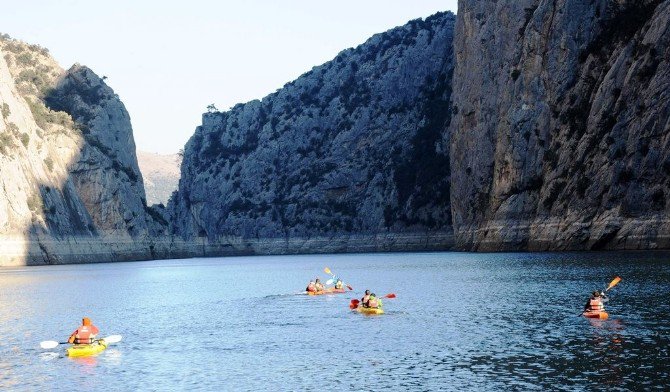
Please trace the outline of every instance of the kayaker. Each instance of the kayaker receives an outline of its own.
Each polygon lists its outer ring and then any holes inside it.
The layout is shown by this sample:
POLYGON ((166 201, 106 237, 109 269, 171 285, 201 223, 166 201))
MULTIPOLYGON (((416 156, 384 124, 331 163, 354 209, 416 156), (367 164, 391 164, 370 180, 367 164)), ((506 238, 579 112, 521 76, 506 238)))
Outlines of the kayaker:
POLYGON ((369 295, 368 306, 370 308, 382 308, 382 303, 381 299, 376 297, 376 294, 373 293, 369 295))
POLYGON ((79 344, 90 344, 94 342, 99 332, 99 328, 92 324, 90 318, 84 317, 82 320, 82 325, 76 330, 72 333, 68 339, 68 343, 79 344))
POLYGON ((364 307, 368 307, 368 303, 370 298, 370 290, 365 290, 365 293, 361 300, 361 305, 364 307))
POLYGON ((343 282, 338 278, 336 282, 334 287, 336 288, 334 289, 341 290, 343 287, 343 282))
POLYGON ((321 283, 319 278, 316 278, 315 284, 316 290, 317 292, 322 291, 326 290, 325 289, 324 285, 321 283))
POLYGON ((307 292, 315 292, 317 291, 316 286, 314 281, 310 281, 306 289, 307 292))
POLYGON ((585 313, 586 311, 595 313, 604 311, 604 303, 610 300, 602 292, 594 291, 589 299, 585 305, 584 309, 585 313))

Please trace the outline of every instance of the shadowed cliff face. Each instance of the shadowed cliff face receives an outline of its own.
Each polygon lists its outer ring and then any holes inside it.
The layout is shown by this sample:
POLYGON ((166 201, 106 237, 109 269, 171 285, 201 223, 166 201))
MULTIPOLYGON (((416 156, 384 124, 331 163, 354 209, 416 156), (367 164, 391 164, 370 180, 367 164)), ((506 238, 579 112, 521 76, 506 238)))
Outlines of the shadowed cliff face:
POLYGON ((208 113, 186 146, 179 189, 171 201, 173 232, 186 238, 200 237, 239 236, 246 238, 305 237, 353 233, 404 232, 450 229, 448 144, 441 143, 441 135, 450 119, 449 105, 453 64, 451 53, 454 14, 443 13, 376 35, 359 47, 342 52, 332 61, 317 67, 262 100, 238 105, 224 113, 208 113))
POLYGON ((670 67, 670 2, 664 1, 476 1, 460 1, 454 48, 457 63, 454 74, 453 120, 445 138, 451 141, 452 189, 452 207, 457 246, 464 249, 494 250, 503 249, 558 249, 649 248, 670 246, 670 226, 667 220, 670 173, 670 67))
POLYGON ((65 73, 58 83, 45 97, 46 104, 52 110, 65 112, 71 115, 78 126, 85 142, 82 147, 77 161, 70 166, 69 177, 91 217, 96 231, 103 231, 108 233, 135 236, 149 234, 146 212, 146 198, 141 174, 138 166, 130 118, 123 104, 115 93, 96 75, 86 67, 75 65, 65 73))

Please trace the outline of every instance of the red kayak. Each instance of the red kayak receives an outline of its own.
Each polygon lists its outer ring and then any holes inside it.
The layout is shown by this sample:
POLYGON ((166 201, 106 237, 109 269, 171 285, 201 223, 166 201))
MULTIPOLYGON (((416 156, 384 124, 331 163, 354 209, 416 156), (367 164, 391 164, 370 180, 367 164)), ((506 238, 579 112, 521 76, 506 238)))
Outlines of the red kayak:
POLYGON ((583 311, 583 316, 587 318, 605 320, 608 318, 608 313, 604 311, 585 311, 584 313, 583 311))
POLYGON ((345 289, 340 289, 330 288, 323 291, 313 292, 311 292, 307 291, 306 293, 311 296, 321 295, 330 294, 337 294, 346 293, 345 289))

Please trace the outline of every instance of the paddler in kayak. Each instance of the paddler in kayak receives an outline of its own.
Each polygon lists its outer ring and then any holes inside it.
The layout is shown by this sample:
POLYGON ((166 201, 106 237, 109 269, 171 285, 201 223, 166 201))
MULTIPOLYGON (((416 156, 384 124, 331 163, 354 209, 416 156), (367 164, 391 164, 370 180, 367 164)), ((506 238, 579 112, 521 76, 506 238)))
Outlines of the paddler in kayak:
POLYGON ((95 341, 99 331, 98 327, 92 324, 90 319, 87 317, 82 318, 82 325, 76 330, 72 333, 68 339, 68 343, 77 344, 90 344, 95 341))
POLYGON ((366 308, 369 307, 368 303, 371 295, 370 290, 365 290, 364 296, 361 299, 361 305, 366 308))
POLYGON ((368 308, 379 309, 383 308, 382 307, 382 300, 381 298, 377 298, 377 294, 373 293, 371 295, 370 293, 370 298, 368 301, 368 308))
POLYGON ((604 294, 598 291, 594 291, 589 299, 585 305, 584 312, 599 313, 604 311, 604 303, 609 300, 604 294))
POLYGON ((373 293, 369 295, 368 306, 367 305, 368 308, 381 309, 383 305, 381 299, 382 298, 377 298, 375 293, 373 293))
POLYGON ((307 292, 315 292, 317 291, 316 286, 314 281, 310 281, 306 289, 307 292))
POLYGON ((315 283, 316 291, 319 292, 324 291, 325 289, 324 285, 321 283, 319 278, 316 278, 315 283))
POLYGON ((343 283, 341 279, 339 278, 338 277, 334 287, 336 290, 340 290, 343 289, 343 283))

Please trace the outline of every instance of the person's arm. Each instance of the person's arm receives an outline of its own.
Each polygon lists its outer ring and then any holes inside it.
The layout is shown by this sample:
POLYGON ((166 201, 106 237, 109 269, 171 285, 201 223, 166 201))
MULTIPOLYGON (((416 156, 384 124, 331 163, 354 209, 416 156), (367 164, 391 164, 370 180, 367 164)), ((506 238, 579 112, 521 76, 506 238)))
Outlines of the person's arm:
POLYGON ((76 330, 72 333, 68 339, 68 343, 74 343, 74 340, 77 333, 78 329, 76 330))

